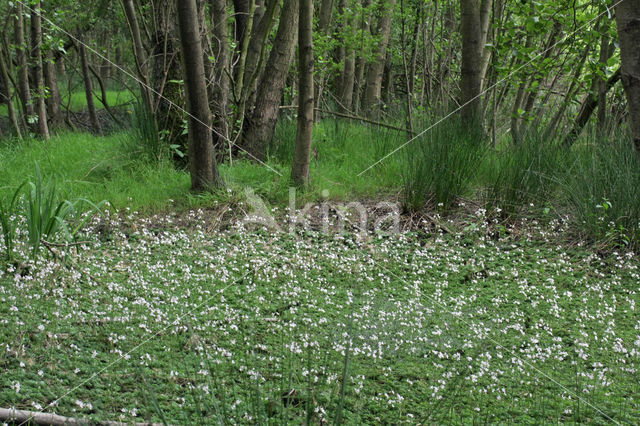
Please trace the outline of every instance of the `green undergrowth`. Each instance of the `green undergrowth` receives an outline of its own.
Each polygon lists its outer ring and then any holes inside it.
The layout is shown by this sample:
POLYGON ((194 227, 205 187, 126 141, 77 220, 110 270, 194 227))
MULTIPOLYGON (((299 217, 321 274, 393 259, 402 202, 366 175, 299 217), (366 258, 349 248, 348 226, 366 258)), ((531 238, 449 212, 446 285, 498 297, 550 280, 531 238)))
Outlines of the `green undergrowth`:
MULTIPOLYGON (((75 112, 86 110, 87 106, 86 95, 83 91, 73 91, 69 97, 69 93, 62 93, 62 105, 75 112)), ((106 91, 107 101, 110 107, 116 107, 126 105, 135 100, 135 95, 128 91, 108 90, 106 91)), ((94 95, 94 103, 97 109, 103 109, 104 107, 101 101, 101 97, 94 95)), ((0 117, 8 117, 8 109, 7 105, 0 105, 0 117)), ((19 105, 16 100, 16 111, 19 111, 19 105)))
POLYGON ((343 424, 542 423, 633 423, 640 415, 638 373, 640 359, 638 325, 637 258, 625 255, 598 256, 580 247, 569 249, 540 240, 559 236, 545 229, 521 238, 490 239, 483 220, 472 230, 453 235, 414 233, 358 241, 353 235, 287 234, 256 232, 208 233, 199 213, 194 211, 189 230, 177 228, 170 217, 139 218, 129 215, 95 223, 87 232, 98 240, 66 255, 67 263, 41 257, 0 272, 0 370, 0 403, 5 406, 103 421, 163 421, 169 424, 343 424))
MULTIPOLYGON (((397 152, 408 139, 402 132, 359 123, 324 119, 315 126, 311 164, 311 188, 296 192, 296 204, 328 199, 343 202, 386 199, 401 202, 408 213, 427 209, 445 215, 457 212, 466 199, 501 220, 513 221, 524 217, 567 218, 574 223, 570 237, 610 247, 635 246, 640 239, 640 195, 640 164, 627 135, 623 130, 604 142, 587 135, 569 149, 559 146, 553 141, 543 141, 532 132, 518 146, 505 139, 493 149, 470 136, 455 122, 437 126, 397 152)), ((171 154, 160 139, 147 137, 145 126, 139 125, 130 131, 104 137, 67 133, 54 137, 49 142, 4 140, 0 142, 0 192, 6 199, 15 187, 34 174, 34 162, 39 162, 44 176, 56 176, 60 191, 68 198, 86 198, 95 203, 105 200, 117 209, 127 208, 148 213, 210 206, 217 202, 228 202, 244 196, 249 188, 269 206, 289 205, 290 167, 296 129, 295 120, 284 117, 279 124, 265 165, 240 158, 226 161, 219 167, 229 189, 195 196, 189 192, 189 175, 183 170, 176 170, 167 159, 171 154)))

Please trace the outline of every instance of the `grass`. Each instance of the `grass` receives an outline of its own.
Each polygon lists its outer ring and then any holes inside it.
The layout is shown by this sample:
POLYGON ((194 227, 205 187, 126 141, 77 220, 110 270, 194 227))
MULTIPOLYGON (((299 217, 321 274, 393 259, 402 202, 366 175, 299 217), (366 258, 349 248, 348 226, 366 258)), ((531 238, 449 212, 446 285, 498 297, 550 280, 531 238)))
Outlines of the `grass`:
MULTIPOLYGON (((66 197, 83 197, 96 203, 107 199, 117 210, 125 207, 150 213, 179 208, 203 207, 211 203, 217 196, 191 196, 188 190, 190 185, 188 173, 182 170, 175 170, 168 161, 151 162, 142 153, 150 150, 141 148, 143 143, 152 144, 147 137, 131 132, 99 137, 78 133, 65 133, 54 137, 48 142, 33 140, 23 142, 11 141, 0 142, 0 194, 7 192, 24 181, 25 177, 34 175, 33 162, 39 161, 44 176, 57 176, 58 186, 66 197)), ((318 156, 312 160, 311 171, 314 178, 311 190, 299 197, 300 202, 322 199, 324 191, 328 191, 332 200, 349 200, 354 197, 375 198, 381 195, 399 193, 401 185, 400 160, 394 159, 383 165, 374 173, 355 178, 352 171, 368 167, 367 158, 385 153, 402 139, 391 131, 378 134, 376 143, 369 142, 377 136, 375 130, 365 126, 356 126, 346 129, 334 122, 329 121, 318 126, 315 138, 318 156)), ((280 204, 288 202, 290 167, 283 156, 272 155, 266 167, 256 165, 246 160, 234 160, 232 165, 225 163, 220 165, 221 173, 229 186, 235 191, 242 192, 248 185, 269 203, 280 204)), ((281 150, 294 142, 288 138, 293 122, 279 126, 276 140, 281 150)), ((154 158, 158 151, 152 147, 154 158)))
POLYGON ((99 420, 162 421, 172 424, 334 422, 339 416, 345 424, 512 422, 633 422, 640 414, 636 371, 640 366, 638 325, 637 258, 621 255, 601 258, 580 247, 569 249, 540 241, 547 229, 533 229, 526 239, 488 239, 487 221, 478 218, 476 231, 447 235, 415 233, 388 238, 375 237, 363 244, 351 236, 328 236, 313 232, 295 236, 262 232, 207 233, 201 212, 195 211, 186 217, 193 226, 181 230, 171 217, 138 217, 131 214, 96 222, 87 232, 99 237, 95 244, 82 247, 67 265, 43 258, 0 272, 1 363, 3 371, 0 399, 3 405, 99 420))
MULTIPOLYGON (((573 220, 572 236, 611 247, 634 245, 640 240, 640 197, 635 189, 640 187, 640 169, 627 135, 622 133, 603 143, 579 143, 571 151, 532 136, 517 147, 507 144, 494 149, 478 144, 456 125, 440 126, 362 174, 376 159, 380 159, 407 140, 403 134, 366 125, 326 119, 316 124, 311 165, 312 187, 305 192, 296 194, 298 203, 328 199, 347 203, 354 200, 399 200, 410 211, 419 211, 427 205, 445 214, 456 211, 460 202, 471 200, 501 219, 516 220, 521 217, 532 216, 546 220, 550 217, 569 217, 573 220)), ((150 130, 139 124, 133 131, 102 137, 68 133, 57 136, 48 143, 33 140, 24 142, 0 141, 0 195, 6 197, 29 176, 34 176, 33 163, 38 160, 45 176, 56 176, 63 196, 70 198, 86 198, 95 203, 107 199, 117 210, 125 207, 148 213, 208 206, 230 196, 225 193, 194 196, 189 193, 189 175, 183 170, 176 170, 169 162, 166 150, 158 149, 158 140, 148 136, 150 130)), ((290 180, 290 158, 295 137, 295 121, 284 119, 279 123, 266 166, 241 159, 220 165, 221 173, 233 194, 243 194, 248 186, 270 206, 288 205, 290 180)))
MULTIPOLYGON (((68 104, 70 109, 75 112, 83 111, 87 108, 86 96, 83 91, 75 91, 69 97, 68 93, 62 93, 62 104, 66 106, 68 104)), ((135 95, 128 91, 106 90, 107 100, 110 107, 120 106, 128 104, 135 100, 135 95)), ((0 117, 8 117, 8 107, 5 105, 0 105, 0 117)), ((104 107, 100 98, 94 95, 94 103, 97 109, 103 109, 104 107)), ((16 110, 18 110, 19 106, 16 100, 16 110)))
MULTIPOLYGON (((408 210, 417 211, 422 210, 427 204, 445 213, 450 211, 461 197, 466 195, 470 192, 475 176, 483 158, 486 153, 478 138, 471 135, 457 122, 446 126, 438 126, 429 132, 416 139, 405 151, 406 165, 403 176, 404 200, 405 206, 408 210)), ((430 127, 425 124, 424 128, 430 127)))
MULTIPOLYGON (((106 93, 108 102, 110 107, 114 107, 129 104, 135 101, 135 95, 129 91, 107 90, 106 93)), ((73 111, 81 111, 86 109, 86 94, 83 92, 72 92, 70 100, 66 94, 63 94, 63 98, 62 102, 65 106, 69 102, 69 108, 73 111)), ((94 103, 98 109, 104 108, 100 98, 94 95, 94 103)))
MULTIPOLYGON (((382 163, 372 172, 360 173, 369 167, 374 159, 382 158, 397 146, 404 142, 404 135, 393 130, 384 129, 356 123, 345 124, 343 120, 324 119, 314 127, 313 144, 315 151, 311 160, 312 187, 311 192, 313 198, 319 199, 324 191, 328 191, 332 199, 345 200, 394 196, 400 192, 402 185, 402 159, 395 156, 382 163)), ((280 120, 270 152, 270 159, 284 169, 282 173, 288 178, 290 163, 293 153, 293 144, 295 140, 296 124, 294 120, 280 120)))

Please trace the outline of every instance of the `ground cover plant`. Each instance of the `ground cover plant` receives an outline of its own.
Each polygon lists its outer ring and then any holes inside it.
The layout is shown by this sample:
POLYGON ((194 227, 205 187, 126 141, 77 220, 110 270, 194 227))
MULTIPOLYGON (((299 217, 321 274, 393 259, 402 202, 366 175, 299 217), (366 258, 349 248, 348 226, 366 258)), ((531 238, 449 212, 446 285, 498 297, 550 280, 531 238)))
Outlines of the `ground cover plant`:
POLYGON ((0 42, 0 425, 37 424, 315 424, 636 423, 640 415, 639 359, 640 181, 639 0, 591 1, 405 0, 225 0, 83 1, 13 0, 0 3, 4 24, 0 42))
MULTIPOLYGON (((362 241, 352 235, 326 235, 314 231, 294 235, 256 230, 235 230, 212 234, 201 210, 186 214, 193 226, 181 228, 175 215, 142 217, 129 213, 94 222, 87 232, 96 236, 96 241, 77 250, 62 247, 57 254, 69 262, 40 258, 11 266, 0 274, 2 322, 0 362, 4 371, 0 399, 22 409, 42 410, 50 407, 60 414, 99 420, 112 419, 199 423, 333 422, 339 415, 345 423, 403 423, 493 421, 509 418, 516 422, 631 422, 639 415, 637 371, 640 358, 637 281, 639 262, 632 254, 616 253, 603 257, 581 247, 568 248, 542 240, 555 235, 544 227, 530 223, 524 236, 491 239, 491 224, 478 212, 475 229, 452 234, 424 231, 393 235, 373 235, 362 241)), ((557 223, 558 233, 567 225, 557 223)))

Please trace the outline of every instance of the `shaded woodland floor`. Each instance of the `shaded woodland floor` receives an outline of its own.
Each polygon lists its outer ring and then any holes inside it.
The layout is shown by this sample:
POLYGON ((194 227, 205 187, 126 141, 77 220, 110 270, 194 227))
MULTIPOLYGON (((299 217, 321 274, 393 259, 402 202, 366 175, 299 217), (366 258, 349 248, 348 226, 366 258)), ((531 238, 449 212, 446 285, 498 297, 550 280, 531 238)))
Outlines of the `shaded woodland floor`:
POLYGON ((68 241, 61 227, 34 251, 27 213, 29 186, 9 218, 16 228, 11 258, 0 262, 0 364, 3 370, 0 398, 6 406, 96 420, 153 421, 171 423, 324 423, 440 423, 481 421, 548 422, 632 422, 640 413, 637 372, 640 355, 636 242, 634 191, 627 183, 638 178, 633 157, 623 164, 624 147, 601 155, 594 144, 580 144, 567 154, 549 145, 533 150, 504 147, 486 152, 469 149, 469 142, 449 128, 381 164, 374 174, 356 174, 403 142, 397 132, 328 120, 317 124, 311 190, 296 194, 296 210, 311 202, 320 211, 324 202, 336 207, 358 199, 367 208, 383 201, 395 204, 400 212, 400 233, 366 231, 348 225, 342 232, 323 232, 322 220, 311 221, 311 227, 287 233, 289 149, 295 123, 285 121, 278 129, 267 168, 238 157, 220 166, 228 190, 191 195, 188 172, 173 167, 168 157, 155 161, 146 155, 136 129, 103 136, 75 133, 61 134, 50 141, 2 141, 0 161, 1 197, 6 203, 21 182, 42 176, 41 192, 58 201, 75 200, 77 209, 62 220, 71 229, 87 218, 87 224, 68 241), (239 224, 256 206, 246 191, 249 187, 284 231, 239 224), (100 213, 90 215, 89 204, 107 200, 100 213))

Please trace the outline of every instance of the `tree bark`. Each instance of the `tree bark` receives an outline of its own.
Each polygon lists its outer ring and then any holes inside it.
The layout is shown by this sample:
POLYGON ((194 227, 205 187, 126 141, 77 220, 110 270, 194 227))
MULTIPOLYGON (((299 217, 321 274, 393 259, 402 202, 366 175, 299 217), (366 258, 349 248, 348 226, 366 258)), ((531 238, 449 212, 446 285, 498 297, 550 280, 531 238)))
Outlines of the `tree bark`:
POLYGON ((37 0, 31 14, 31 51, 33 62, 34 83, 36 87, 37 97, 37 103, 36 108, 38 119, 38 131, 39 135, 46 139, 50 138, 47 120, 47 112, 45 100, 45 86, 43 72, 42 50, 41 48, 42 44, 41 11, 41 1, 37 0))
POLYGON ((370 14, 367 12, 372 0, 362 0, 362 13, 360 17, 360 50, 355 67, 354 86, 353 100, 352 103, 355 109, 356 115, 359 111, 362 91, 365 85, 364 79, 366 66, 365 37, 370 34, 370 14))
POLYGON ((299 37, 299 97, 296 142, 292 167, 292 178, 295 184, 302 187, 308 187, 310 180, 309 166, 314 118, 314 86, 313 81, 314 69, 313 46, 313 0, 300 0, 299 7, 299 28, 298 33, 299 37))
POLYGON ((177 7, 180 38, 183 56, 184 76, 189 116, 189 160, 192 188, 195 192, 225 186, 218 170, 213 151, 213 142, 211 128, 211 113, 209 107, 199 27, 196 0, 176 0, 177 7))
MULTIPOLYGON (((164 143, 171 145, 178 145, 183 149, 187 147, 189 139, 182 135, 183 113, 180 108, 184 105, 181 85, 177 82, 181 81, 180 51, 177 36, 175 16, 175 4, 173 0, 157 0, 154 5, 154 19, 151 37, 151 62, 150 79, 153 90, 153 111, 158 130, 163 134, 164 143)), ((179 156, 173 156, 174 162, 180 166, 185 166, 184 159, 179 156)))
MULTIPOLYGON (((20 129, 20 127, 15 109, 14 99, 13 97, 7 64, 9 61, 5 61, 5 52, 0 47, 0 77, 4 82, 6 86, 5 89, 6 89, 5 93, 4 93, 8 108, 9 117, 17 137, 22 140, 22 135, 20 129)), ((7 53, 6 57, 11 58, 7 53)))
POLYGON ((381 15, 378 24, 378 34, 380 38, 375 54, 375 60, 368 64, 364 96, 362 102, 362 108, 366 111, 374 111, 380 104, 382 83, 387 47, 389 42, 391 30, 391 23, 396 0, 386 0, 389 2, 382 5, 380 9, 381 15))
POLYGON ((153 111, 153 97, 152 95, 146 56, 141 37, 140 30, 136 16, 133 0, 122 0, 122 4, 131 35, 133 52, 140 89, 143 102, 149 111, 153 111))
POLYGON ((216 132, 215 143, 214 145, 219 151, 222 147, 223 139, 229 137, 229 128, 227 115, 228 111, 228 101, 230 84, 228 71, 229 61, 228 30, 227 19, 226 0, 210 0, 213 25, 213 35, 212 48, 215 61, 214 65, 213 86, 213 99, 209 100, 212 104, 214 117, 213 125, 216 132), (219 135, 223 135, 222 139, 219 135))
POLYGON ((276 36, 269 57, 266 68, 269 71, 264 73, 260 81, 253 110, 247 122, 247 126, 243 136, 243 148, 257 159, 262 160, 266 158, 268 145, 271 141, 278 117, 279 107, 286 81, 287 76, 295 50, 298 26, 298 0, 285 0, 276 36))
POLYGON ((22 3, 17 3, 16 10, 15 35, 18 83, 18 93, 21 101, 23 114, 25 123, 30 123, 30 118, 35 115, 31 97, 29 78, 29 74, 24 33, 24 9, 22 3))
POLYGON ((621 79, 627 97, 631 127, 632 135, 637 154, 640 156, 640 49, 637 47, 640 46, 640 0, 626 0, 618 3, 615 8, 621 56, 621 79))
POLYGON ((81 66, 87 104, 87 107, 91 125, 95 133, 101 133, 101 127, 97 115, 94 101, 93 90, 93 85, 91 77, 85 45, 81 41, 78 45, 78 50, 81 62, 81 66))
POLYGON ((61 104, 62 100, 58 83, 58 77, 53 55, 48 51, 46 55, 46 60, 43 65, 44 69, 44 76, 45 82, 49 90, 49 96, 46 101, 49 118, 52 128, 55 128, 63 122, 63 115, 61 109, 61 104))
POLYGON ((275 21, 275 17, 279 15, 281 5, 279 0, 268 0, 266 6, 266 10, 259 22, 254 22, 254 30, 252 34, 247 53, 244 70, 245 101, 248 108, 253 104, 252 100, 255 96, 256 84, 260 77, 264 69, 264 60, 267 49, 269 35, 273 27, 275 21))
POLYGON ((350 112, 353 104, 353 97, 355 78, 355 52, 352 48, 347 48, 343 69, 340 88, 340 96, 342 107, 345 112, 350 112))
POLYGON ((491 8, 491 0, 461 0, 461 23, 462 45, 461 76, 461 102, 462 106, 461 115, 462 121, 469 130, 481 131, 482 123, 481 119, 482 107, 480 96, 482 91, 483 73, 483 54, 485 47, 489 18, 488 18, 491 8))
POLYGON ((234 35, 236 46, 242 46, 243 40, 245 35, 248 22, 251 4, 251 0, 233 0, 234 9, 235 15, 234 17, 235 21, 235 28, 234 35))

